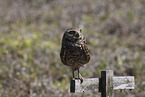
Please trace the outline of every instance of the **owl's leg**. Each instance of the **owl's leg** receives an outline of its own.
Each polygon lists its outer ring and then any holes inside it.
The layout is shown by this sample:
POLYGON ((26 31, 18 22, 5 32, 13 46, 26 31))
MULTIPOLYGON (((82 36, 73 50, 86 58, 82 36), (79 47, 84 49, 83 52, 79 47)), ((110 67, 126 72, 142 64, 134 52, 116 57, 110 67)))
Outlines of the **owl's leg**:
POLYGON ((81 83, 82 83, 84 79, 81 75, 79 71, 79 68, 78 71, 78 77, 81 81, 81 83))
POLYGON ((75 78, 74 74, 74 70, 72 68, 72 72, 73 78, 75 78))
POLYGON ((80 74, 81 75, 79 71, 79 68, 78 71, 78 78, 80 78, 80 74))

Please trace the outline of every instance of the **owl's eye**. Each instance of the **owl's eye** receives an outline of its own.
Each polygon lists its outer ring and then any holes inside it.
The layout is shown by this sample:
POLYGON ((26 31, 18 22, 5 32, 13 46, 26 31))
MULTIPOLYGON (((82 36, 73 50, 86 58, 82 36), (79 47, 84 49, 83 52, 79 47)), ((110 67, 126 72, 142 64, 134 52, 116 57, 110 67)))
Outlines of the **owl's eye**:
POLYGON ((75 34, 77 32, 74 31, 70 31, 69 34, 75 34))

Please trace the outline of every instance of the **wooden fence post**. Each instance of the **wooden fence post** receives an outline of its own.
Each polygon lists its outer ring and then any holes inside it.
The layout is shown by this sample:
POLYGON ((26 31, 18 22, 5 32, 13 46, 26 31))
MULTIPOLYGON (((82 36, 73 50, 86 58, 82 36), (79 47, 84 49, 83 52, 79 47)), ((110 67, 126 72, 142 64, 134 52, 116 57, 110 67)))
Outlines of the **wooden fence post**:
POLYGON ((134 78, 134 76, 114 76, 113 71, 114 70, 104 70, 106 71, 101 71, 101 78, 88 78, 83 80, 83 82, 79 81, 81 80, 77 78, 75 79, 71 79, 70 84, 70 92, 73 93, 77 93, 90 92, 97 93, 101 92, 101 97, 114 97, 114 90, 129 89, 134 89, 135 85, 134 78))
POLYGON ((113 89, 113 70, 105 70, 107 71, 102 71, 101 74, 101 81, 100 88, 101 90, 100 89, 101 95, 101 97, 113 97, 114 96, 113 89))

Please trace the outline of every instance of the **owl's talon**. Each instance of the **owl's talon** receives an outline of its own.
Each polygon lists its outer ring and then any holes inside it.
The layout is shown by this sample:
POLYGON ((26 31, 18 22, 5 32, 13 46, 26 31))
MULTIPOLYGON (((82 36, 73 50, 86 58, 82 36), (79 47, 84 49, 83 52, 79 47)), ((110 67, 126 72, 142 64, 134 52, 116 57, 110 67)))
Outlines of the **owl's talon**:
POLYGON ((82 76, 80 77, 79 78, 82 84, 84 79, 82 76))
POLYGON ((81 75, 79 71, 79 68, 78 71, 78 78, 80 79, 81 83, 82 83, 84 79, 81 75))

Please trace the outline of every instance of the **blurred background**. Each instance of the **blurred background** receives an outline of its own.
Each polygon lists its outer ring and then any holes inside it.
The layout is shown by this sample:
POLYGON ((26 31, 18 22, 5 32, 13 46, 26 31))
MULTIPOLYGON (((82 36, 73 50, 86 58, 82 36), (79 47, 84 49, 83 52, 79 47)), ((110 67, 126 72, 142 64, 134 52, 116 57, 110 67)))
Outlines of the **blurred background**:
POLYGON ((69 81, 72 76, 71 71, 69 67, 65 66, 61 63, 59 55, 61 46, 61 41, 63 33, 66 29, 73 27, 81 28, 84 34, 87 39, 88 43, 91 53, 91 59, 89 63, 80 69, 82 76, 86 78, 95 78, 100 77, 101 70, 114 70, 114 74, 117 76, 135 76, 135 90, 123 90, 121 93, 119 90, 115 91, 115 97, 144 97, 145 93, 145 0, 70 0, 4 0, 0 0, 0 96, 3 97, 67 97, 71 96, 76 97, 91 97, 100 96, 100 94, 86 93, 79 93, 73 94, 69 93, 69 81))

